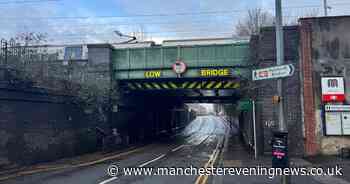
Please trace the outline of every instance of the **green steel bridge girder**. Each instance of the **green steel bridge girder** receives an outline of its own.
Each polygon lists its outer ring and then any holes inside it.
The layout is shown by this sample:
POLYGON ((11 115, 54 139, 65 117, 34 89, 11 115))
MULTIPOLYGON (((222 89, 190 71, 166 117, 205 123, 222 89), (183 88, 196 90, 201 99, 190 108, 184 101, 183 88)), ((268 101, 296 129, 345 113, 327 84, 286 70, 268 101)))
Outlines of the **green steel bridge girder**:
MULTIPOLYGON (((113 74, 115 74, 114 78, 119 80, 128 79, 147 79, 145 76, 145 72, 149 71, 153 71, 151 70, 118 70, 113 74)), ((251 70, 248 68, 229 68, 231 72, 229 77, 234 78, 238 78, 248 80, 250 80, 251 76, 251 70)), ((202 68, 190 68, 180 77, 183 78, 192 78, 190 79, 197 78, 215 78, 213 77, 204 77, 200 76, 201 69, 204 69, 202 68)), ((166 79, 177 78, 177 75, 169 68, 165 69, 161 69, 155 71, 160 71, 160 77, 156 78, 162 79, 166 79)), ((217 68, 221 68, 223 67, 219 67, 217 68)))
POLYGON ((229 77, 251 79, 250 69, 251 63, 249 59, 249 42, 239 42, 241 43, 236 43, 217 45, 204 45, 182 46, 155 46, 140 48, 132 48, 114 49, 112 52, 112 66, 115 80, 134 79, 148 79, 144 74, 148 71, 160 71, 161 75, 157 78, 177 78, 177 75, 171 70, 171 66, 178 60, 184 61, 189 69, 181 76, 184 78, 204 78, 200 74, 201 69, 229 69, 231 73, 229 77))

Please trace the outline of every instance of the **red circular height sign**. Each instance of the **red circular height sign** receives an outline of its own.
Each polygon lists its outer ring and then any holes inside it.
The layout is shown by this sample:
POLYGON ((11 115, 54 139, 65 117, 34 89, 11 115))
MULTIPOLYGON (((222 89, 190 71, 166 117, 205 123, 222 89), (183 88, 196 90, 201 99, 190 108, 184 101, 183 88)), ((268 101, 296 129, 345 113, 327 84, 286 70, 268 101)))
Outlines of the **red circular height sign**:
POLYGON ((179 60, 175 62, 172 66, 173 71, 177 74, 182 74, 186 71, 187 67, 185 63, 183 61, 179 61, 179 60))

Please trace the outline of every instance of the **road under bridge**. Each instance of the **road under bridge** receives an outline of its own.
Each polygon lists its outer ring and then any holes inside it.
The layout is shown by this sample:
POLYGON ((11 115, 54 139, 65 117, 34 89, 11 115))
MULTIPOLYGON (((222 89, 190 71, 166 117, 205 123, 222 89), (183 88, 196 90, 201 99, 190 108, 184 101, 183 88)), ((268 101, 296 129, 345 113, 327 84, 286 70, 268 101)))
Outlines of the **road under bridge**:
POLYGON ((184 103, 218 103, 235 104, 241 97, 245 96, 246 90, 251 77, 251 67, 249 45, 249 41, 236 41, 232 39, 210 39, 208 40, 196 40, 164 41, 162 45, 148 44, 137 44, 117 45, 111 50, 112 83, 114 91, 112 121, 122 133, 133 139, 141 139, 147 133, 151 137, 164 129, 169 132, 172 130, 180 127, 190 120, 187 109, 185 107, 184 103))

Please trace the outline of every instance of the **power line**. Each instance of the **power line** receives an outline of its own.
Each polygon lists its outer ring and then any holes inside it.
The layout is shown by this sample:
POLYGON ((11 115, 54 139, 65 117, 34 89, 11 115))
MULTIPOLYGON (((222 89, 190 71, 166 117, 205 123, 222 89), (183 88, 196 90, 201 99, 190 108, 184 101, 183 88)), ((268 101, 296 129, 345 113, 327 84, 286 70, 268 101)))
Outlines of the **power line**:
MULTIPOLYGON (((162 34, 185 33, 213 33, 213 34, 225 32, 223 33, 233 33, 233 31, 221 31, 223 32, 212 30, 214 29, 199 29, 197 30, 184 30, 166 31, 159 31, 141 32, 138 33, 142 34, 146 34, 144 35, 151 34, 162 34)), ((109 35, 115 37, 112 33, 91 33, 87 34, 61 34, 49 35, 49 37, 74 37, 79 36, 83 37, 90 36, 98 36, 109 35)), ((134 32, 137 33, 139 32, 134 32)))
MULTIPOLYGON (((55 20, 64 19, 62 20, 69 19, 97 19, 104 18, 102 19, 117 18, 135 18, 144 17, 142 18, 149 17, 159 17, 180 16, 188 16, 203 15, 224 14, 234 14, 243 12, 247 12, 247 10, 223 10, 221 11, 213 11, 193 12, 173 13, 169 13, 149 14, 143 14, 123 15, 107 15, 87 16, 66 16, 46 17, 1 17, 4 19, 19 19, 23 20, 42 19, 51 19, 55 20)), ((309 5, 307 6, 303 6, 283 7, 286 9, 293 9, 308 8, 312 7, 314 8, 318 8, 321 6, 319 5, 309 5)))
MULTIPOLYGON (((140 34, 145 34, 145 36, 150 35, 158 35, 177 34, 184 34, 203 33, 212 33, 213 35, 218 34, 224 33, 229 34, 233 34, 233 32, 232 30, 226 31, 218 31, 210 29, 199 29, 197 30, 189 30, 191 31, 186 30, 168 31, 156 31, 144 32, 140 32, 140 34)), ((91 33, 87 34, 58 34, 48 35, 48 39, 57 38, 78 38, 87 37, 96 36, 95 38, 101 37, 116 38, 118 38, 116 36, 111 33, 91 33)), ((137 31, 136 34, 138 33, 137 31)))
MULTIPOLYGON (((31 45, 27 47, 31 47, 33 48, 46 47, 56 47, 75 46, 85 44, 107 43, 116 44, 118 43, 118 41, 112 41, 116 39, 111 39, 111 37, 107 37, 105 36, 101 38, 93 38, 96 40, 100 40, 93 43, 88 41, 89 39, 81 37, 74 37, 69 39, 70 42, 67 42, 67 40, 65 40, 61 42, 57 42, 57 40, 49 40, 54 44, 47 44, 31 45), (75 42, 71 41, 73 40, 77 40, 75 42), (101 40, 104 40, 104 42, 101 42, 101 40)), ((215 35, 215 37, 221 36, 225 36, 226 39, 228 35, 229 36, 232 37, 232 32, 216 32, 213 36, 215 35)), ((200 36, 196 35, 197 36, 190 35, 192 36, 186 36, 182 35, 181 37, 182 39, 187 38, 204 38, 204 36, 200 36)), ((179 37, 180 36, 167 36, 165 37, 175 39, 179 37)), ((152 40, 152 36, 150 36, 146 35, 146 39, 144 40, 152 40)))
MULTIPOLYGON (((195 19, 191 21, 185 20, 187 21, 179 20, 175 20, 170 22, 168 21, 160 21, 162 22, 154 21, 139 21, 135 22, 129 21, 112 21, 101 23, 87 23, 89 24, 84 23, 74 22, 69 22, 71 23, 65 22, 59 23, 55 22, 55 25, 37 25, 34 27, 43 27, 60 28, 63 26, 68 26, 72 28, 80 27, 101 26, 120 26, 133 25, 137 26, 144 25, 142 26, 155 25, 163 25, 182 24, 203 23, 207 24, 208 23, 214 23, 229 22, 233 22, 232 19, 220 19, 220 22, 201 18, 202 19, 195 19), (65 25, 60 25, 60 24, 64 24, 65 25), (117 25, 112 25, 112 24, 116 24, 117 25), (72 24, 74 25, 69 25, 72 24)), ((12 22, 10 23, 6 23, 6 25, 10 25, 18 27, 19 26, 17 22, 12 22)), ((282 16, 285 18, 298 18, 303 16, 301 15, 299 16, 282 16)), ((33 22, 27 22, 30 23, 30 26, 33 26, 33 22)), ((23 27, 27 26, 26 24, 22 24, 23 27)))
POLYGON ((15 1, 0 1, 0 5, 15 4, 25 4, 38 3, 53 2, 58 2, 63 0, 29 0, 23 1, 25 0, 17 0, 15 1))

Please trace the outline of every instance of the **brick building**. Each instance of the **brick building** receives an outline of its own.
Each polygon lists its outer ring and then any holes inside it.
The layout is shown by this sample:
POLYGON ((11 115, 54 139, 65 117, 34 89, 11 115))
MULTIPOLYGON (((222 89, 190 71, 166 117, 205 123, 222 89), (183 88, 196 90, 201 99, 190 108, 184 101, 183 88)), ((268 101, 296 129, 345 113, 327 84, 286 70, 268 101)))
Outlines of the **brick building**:
MULTIPOLYGON (((345 147, 350 147, 350 121, 347 120, 350 115, 350 90, 348 86, 350 85, 350 34, 347 32, 350 27, 350 16, 342 16, 340 17, 329 17, 307 18, 300 19, 300 24, 296 26, 290 26, 284 27, 285 58, 284 62, 295 66, 296 70, 293 76, 283 79, 283 97, 282 102, 284 106, 284 111, 289 133, 289 147, 292 155, 309 156, 319 154, 339 154, 341 149, 345 147), (331 99, 325 102, 325 93, 320 82, 329 78, 334 80, 334 78, 341 79, 340 83, 344 82, 344 97, 330 94, 331 99)), ((261 153, 271 151, 269 141, 272 135, 272 131, 277 129, 278 122, 277 105, 272 103, 272 96, 277 94, 276 87, 276 80, 266 80, 253 83, 255 86, 256 114, 258 131, 257 133, 258 141, 258 147, 261 153)), ((255 62, 254 68, 262 68, 276 65, 275 48, 275 32, 273 27, 268 28, 263 28, 259 34, 251 38, 251 42, 252 58, 255 62)), ((335 81, 337 85, 339 81, 335 81)))
POLYGON ((300 60, 302 71, 302 99, 304 103, 303 109, 305 136, 305 150, 307 155, 324 154, 338 154, 341 148, 350 146, 350 137, 348 133, 347 118, 344 114, 347 114, 345 107, 350 101, 350 62, 350 35, 348 31, 350 27, 350 16, 343 16, 339 17, 304 18, 300 20, 300 60), (326 77, 337 77, 343 79, 345 88, 345 101, 341 100, 328 101, 322 100, 322 91, 321 80, 326 77), (342 108, 344 112, 326 112, 325 105, 336 105, 342 108))
MULTIPOLYGON (((285 43, 284 47, 285 55, 285 64, 293 64, 296 69, 293 77, 283 78, 283 94, 284 112, 285 120, 288 126, 288 130, 292 136, 289 136, 289 150, 292 155, 304 155, 302 115, 300 80, 299 71, 299 55, 298 51, 299 41, 299 35, 298 26, 288 26, 284 28, 284 37, 285 43)), ((269 80, 255 81, 254 84, 255 88, 256 114, 258 149, 261 154, 272 151, 269 142, 272 137, 272 132, 278 129, 278 105, 272 103, 272 97, 277 94, 277 80, 275 79, 269 80)), ((275 52, 276 48, 275 41, 275 32, 274 27, 266 27, 261 29, 259 35, 252 36, 250 45, 252 53, 251 58, 254 62, 253 68, 263 68, 277 65, 275 52)), ((251 127, 246 126, 244 128, 247 133, 251 127)), ((251 118, 242 118, 246 120, 251 121, 251 118)), ((242 117, 247 117, 247 114, 243 114, 242 117)))

